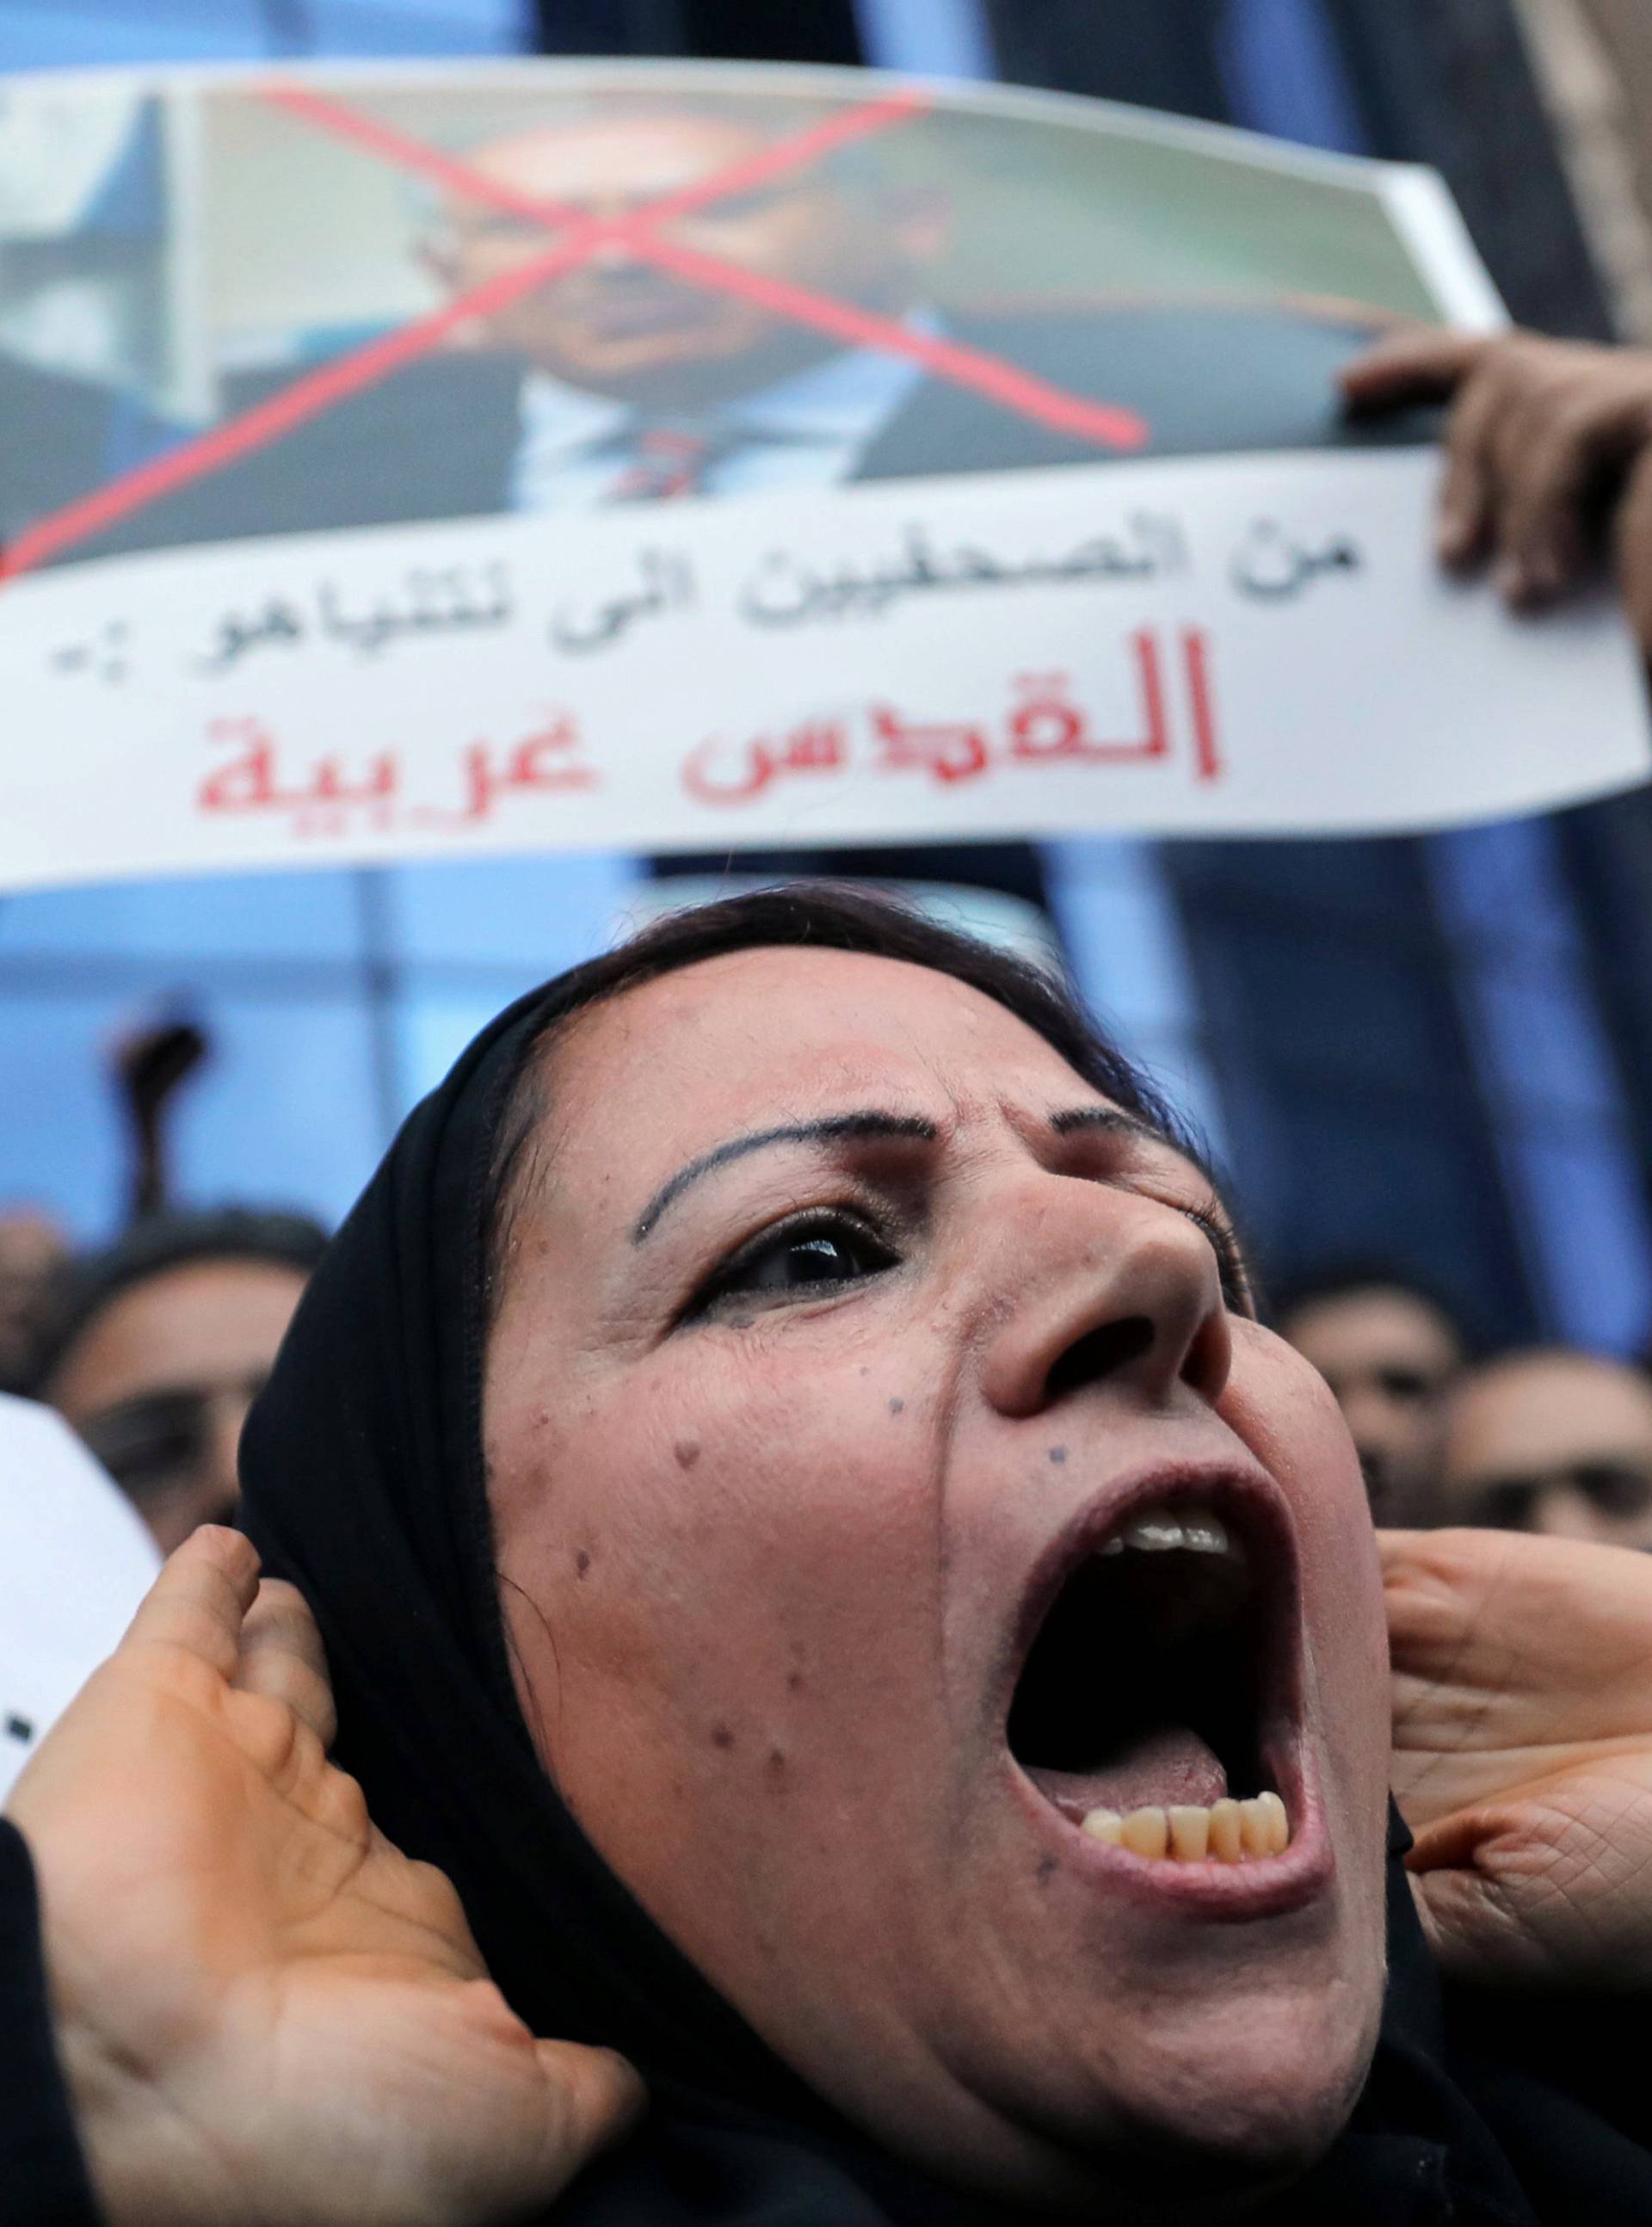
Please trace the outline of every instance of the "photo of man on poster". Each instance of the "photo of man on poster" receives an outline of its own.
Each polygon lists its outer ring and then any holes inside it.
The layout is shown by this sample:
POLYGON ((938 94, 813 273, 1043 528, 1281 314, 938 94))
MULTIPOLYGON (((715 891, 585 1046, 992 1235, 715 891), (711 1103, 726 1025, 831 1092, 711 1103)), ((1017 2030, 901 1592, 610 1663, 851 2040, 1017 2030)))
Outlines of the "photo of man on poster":
MULTIPOLYGON (((960 300, 952 265, 967 214, 971 144, 932 118, 920 152, 894 163, 875 138, 791 161, 785 146, 832 117, 831 107, 686 91, 599 90, 578 103, 517 103, 503 127, 461 146, 437 180, 418 180, 413 235, 399 244, 442 314, 494 289, 554 241, 556 220, 609 227, 656 220, 672 245, 716 266, 716 278, 659 262, 622 233, 526 292, 453 323, 442 341, 79 545, 80 555, 270 534, 1093 463, 1121 454, 1187 456, 1408 438, 1405 424, 1363 432, 1341 422, 1332 377, 1386 315, 1298 292, 1236 294, 1017 286, 1002 256, 960 300), (1077 413, 1023 405, 1018 386, 1080 406, 1077 413)), ((303 368, 233 362, 219 377, 222 423, 279 400, 303 368)), ((339 120, 319 105, 290 130, 293 165, 339 120)), ((357 163, 382 150, 348 148, 357 163)))

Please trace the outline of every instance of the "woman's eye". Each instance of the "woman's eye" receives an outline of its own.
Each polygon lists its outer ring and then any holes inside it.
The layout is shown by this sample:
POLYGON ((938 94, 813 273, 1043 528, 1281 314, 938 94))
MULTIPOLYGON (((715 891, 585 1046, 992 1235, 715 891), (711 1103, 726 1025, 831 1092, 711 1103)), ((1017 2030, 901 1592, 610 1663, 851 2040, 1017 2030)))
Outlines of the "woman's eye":
POLYGON ((895 1257, 888 1247, 861 1222, 843 1217, 793 1224, 765 1233, 717 1272, 692 1311, 702 1312, 724 1299, 762 1299, 849 1283, 893 1266, 895 1257))

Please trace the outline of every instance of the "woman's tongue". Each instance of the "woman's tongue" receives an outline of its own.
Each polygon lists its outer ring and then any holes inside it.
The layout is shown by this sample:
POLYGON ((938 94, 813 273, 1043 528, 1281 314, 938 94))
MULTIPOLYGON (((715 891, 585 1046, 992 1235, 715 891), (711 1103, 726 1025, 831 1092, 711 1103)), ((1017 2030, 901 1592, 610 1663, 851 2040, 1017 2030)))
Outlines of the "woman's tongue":
POLYGON ((1028 1774, 1044 1796, 1080 1822, 1089 1809, 1103 1806, 1122 1815, 1144 1806, 1183 1804, 1207 1807, 1228 1795, 1224 1764, 1196 1732, 1186 1725, 1165 1725, 1132 1735, 1111 1753, 1103 1765, 1081 1773, 1029 1766, 1028 1774))

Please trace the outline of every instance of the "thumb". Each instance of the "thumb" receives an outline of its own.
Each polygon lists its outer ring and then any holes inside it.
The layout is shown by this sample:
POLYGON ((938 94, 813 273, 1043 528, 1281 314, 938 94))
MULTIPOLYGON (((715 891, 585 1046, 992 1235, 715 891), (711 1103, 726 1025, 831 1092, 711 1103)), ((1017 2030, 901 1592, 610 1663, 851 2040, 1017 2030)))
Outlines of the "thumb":
POLYGON ((1544 1975, 1549 1961, 1532 1929, 1531 1889, 1546 1866, 1543 1852, 1527 1844, 1517 1817, 1504 1804, 1495 1803, 1468 1807, 1420 1830, 1406 1862, 1413 1896, 1426 1936, 1441 1967, 1459 1979, 1494 1978, 1504 1981, 1544 1975))
POLYGON ((1534 1949, 1521 1918, 1496 1879, 1474 1870, 1444 1870, 1408 1875, 1413 1902, 1431 1951, 1441 1969, 1455 1979, 1508 1981, 1531 1975, 1532 1968, 1544 1962, 1534 1949))
POLYGON ((116 1659, 140 1656, 150 1647, 180 1650, 208 1668, 226 1682, 233 1678, 239 1656, 244 1623, 258 1592, 259 1560, 250 1540, 227 1528, 209 1525, 198 1528, 168 1559, 136 1612, 116 1651, 116 1659))
POLYGON ((547 2119, 545 2154, 551 2179, 550 2194, 575 2175, 592 2156, 630 2129, 646 2109, 647 2093, 641 2078, 626 2059, 612 2051, 552 2040, 535 2040, 534 2050, 542 2078, 547 2119))
POLYGON ((1644 1854, 1633 1837, 1614 1832, 1615 1824, 1640 1808, 1635 1786, 1608 1780, 1586 1801, 1562 1778, 1537 1783, 1520 1796, 1473 1805, 1422 1830, 1406 1862, 1425 1929, 1442 1965, 1457 1976, 1540 1988, 1563 1980, 1583 1985, 1634 1986, 1642 1963, 1644 1854))

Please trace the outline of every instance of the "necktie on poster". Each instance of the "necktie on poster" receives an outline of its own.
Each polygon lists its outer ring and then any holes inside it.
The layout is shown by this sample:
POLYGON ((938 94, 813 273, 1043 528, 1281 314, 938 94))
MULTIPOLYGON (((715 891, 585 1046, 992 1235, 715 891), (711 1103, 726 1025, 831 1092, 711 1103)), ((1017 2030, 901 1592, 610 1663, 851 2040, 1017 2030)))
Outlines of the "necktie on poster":
POLYGON ((1198 835, 1428 828, 1604 794, 1646 777, 1649 735, 1636 656, 1605 595, 1534 623, 1509 619, 1487 587, 1445 581, 1430 556, 1437 425, 1424 413, 1356 427, 1339 413, 1336 370, 1397 319, 1495 329, 1502 314, 1443 186, 1431 172, 1327 156, 1072 98, 767 66, 526 62, 16 78, 0 94, 0 207, 29 212, 29 252, 0 262, 0 887, 201 869, 596 846, 698 851, 1128 830, 1198 835))

